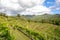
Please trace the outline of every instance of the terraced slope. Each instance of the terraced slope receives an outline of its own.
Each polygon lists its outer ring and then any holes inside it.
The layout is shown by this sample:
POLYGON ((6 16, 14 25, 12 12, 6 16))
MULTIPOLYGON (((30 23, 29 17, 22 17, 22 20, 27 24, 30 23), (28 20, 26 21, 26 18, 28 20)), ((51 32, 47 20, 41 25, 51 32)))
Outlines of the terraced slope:
MULTIPOLYGON (((4 24, 2 25, 6 27, 9 29, 10 36, 14 39, 11 40, 15 39, 14 40, 60 40, 60 26, 47 23, 31 22, 30 20, 30 22, 25 19, 24 19, 21 17, 10 17, 0 16, 0 24, 4 24), (31 38, 32 38, 33 39, 31 39, 31 38)), ((1 26, 0 25, 0 27, 1 27, 1 26)))
POLYGON ((15 38, 15 40, 32 40, 30 38, 25 35, 21 32, 16 29, 13 29, 13 27, 10 27, 10 31, 12 35, 13 34, 15 38))
POLYGON ((27 26, 29 27, 26 27, 26 28, 34 31, 40 33, 40 35, 43 35, 44 39, 47 40, 60 40, 60 34, 59 36, 60 32, 60 26, 55 25, 46 23, 41 24, 43 23, 35 23, 31 22, 30 24, 29 22, 27 26), (34 24, 31 24, 32 23, 34 24))
POLYGON ((10 22, 8 22, 6 18, 1 16, 0 19, 0 23, 9 28, 10 30, 9 29, 11 37, 15 38, 13 39, 16 40, 32 40, 30 38, 25 35, 21 32, 16 29, 13 29, 12 25, 11 27, 10 24, 11 26, 10 22))

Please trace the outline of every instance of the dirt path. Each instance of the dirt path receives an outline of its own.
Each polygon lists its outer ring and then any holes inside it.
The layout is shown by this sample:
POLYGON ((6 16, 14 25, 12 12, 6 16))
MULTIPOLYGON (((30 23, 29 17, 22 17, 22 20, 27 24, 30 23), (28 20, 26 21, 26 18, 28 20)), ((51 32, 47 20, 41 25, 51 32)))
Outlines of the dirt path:
POLYGON ((13 29, 11 26, 10 28, 10 34, 14 35, 15 39, 16 40, 32 40, 29 38, 25 35, 16 29, 13 29))

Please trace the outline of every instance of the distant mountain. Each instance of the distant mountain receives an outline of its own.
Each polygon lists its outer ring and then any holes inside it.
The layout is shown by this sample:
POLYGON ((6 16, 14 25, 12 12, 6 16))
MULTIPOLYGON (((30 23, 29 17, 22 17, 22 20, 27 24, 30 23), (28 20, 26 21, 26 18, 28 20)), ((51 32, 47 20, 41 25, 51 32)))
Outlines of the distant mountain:
POLYGON ((49 14, 45 14, 43 15, 24 15, 24 17, 30 20, 34 20, 39 21, 43 19, 49 19, 60 18, 60 14, 53 14, 55 15, 49 14))

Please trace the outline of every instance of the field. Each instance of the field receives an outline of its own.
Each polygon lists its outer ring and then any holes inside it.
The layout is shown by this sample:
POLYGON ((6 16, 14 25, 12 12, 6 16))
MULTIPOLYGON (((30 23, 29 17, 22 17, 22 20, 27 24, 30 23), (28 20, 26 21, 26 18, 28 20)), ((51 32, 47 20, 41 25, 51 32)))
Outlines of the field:
MULTIPOLYGON (((53 23, 43 22, 41 22, 37 21, 39 22, 35 21, 27 20, 25 17, 21 16, 17 15, 19 16, 6 16, 2 15, 2 17, 0 14, 0 40, 60 40, 60 25, 59 23, 59 25, 57 25, 53 23)), ((60 23, 60 20, 59 22, 60 23)))

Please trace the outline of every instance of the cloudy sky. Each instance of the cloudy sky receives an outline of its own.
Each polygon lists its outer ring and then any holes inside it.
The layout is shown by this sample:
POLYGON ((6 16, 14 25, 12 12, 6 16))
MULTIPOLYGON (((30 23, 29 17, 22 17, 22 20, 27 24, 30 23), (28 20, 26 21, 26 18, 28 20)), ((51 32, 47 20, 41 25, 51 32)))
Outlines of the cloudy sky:
POLYGON ((48 14, 60 14, 60 0, 0 0, 0 12, 3 12, 7 14, 8 15, 13 15, 17 14, 26 15, 39 15, 47 13, 48 14))

